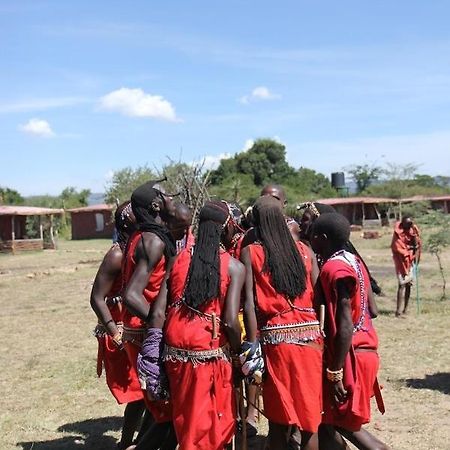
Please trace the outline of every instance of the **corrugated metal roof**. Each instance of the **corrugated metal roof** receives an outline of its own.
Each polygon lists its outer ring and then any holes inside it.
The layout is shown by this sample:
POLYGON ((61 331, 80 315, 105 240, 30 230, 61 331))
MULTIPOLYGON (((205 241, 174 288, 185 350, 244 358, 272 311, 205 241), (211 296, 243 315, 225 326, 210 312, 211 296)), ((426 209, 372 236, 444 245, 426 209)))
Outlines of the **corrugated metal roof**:
POLYGON ((104 204, 95 204, 97 205, 92 205, 84 207, 75 208, 67 209, 68 212, 73 213, 85 212, 106 211, 111 211, 116 208, 115 207, 114 205, 104 204))
POLYGON ((337 198, 331 198, 321 199, 315 200, 315 202, 330 205, 357 204, 362 203, 367 204, 390 203, 397 203, 398 201, 397 199, 376 197, 341 197, 337 198))
POLYGON ((63 209, 46 208, 38 207, 27 206, 5 205, 0 205, 0 215, 19 215, 23 216, 42 215, 51 215, 49 214, 59 215, 64 213, 63 209))

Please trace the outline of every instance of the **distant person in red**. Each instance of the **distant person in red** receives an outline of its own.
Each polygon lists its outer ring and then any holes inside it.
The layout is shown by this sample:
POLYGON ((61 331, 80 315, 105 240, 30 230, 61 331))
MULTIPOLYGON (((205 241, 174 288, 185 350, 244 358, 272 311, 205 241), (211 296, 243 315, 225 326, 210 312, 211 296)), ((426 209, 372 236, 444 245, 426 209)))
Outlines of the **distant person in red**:
POLYGON ((357 448, 366 450, 387 449, 385 445, 361 427, 370 421, 370 399, 375 394, 380 411, 384 413, 384 409, 377 379, 379 365, 378 346, 378 338, 372 323, 369 301, 370 283, 368 274, 360 259, 345 249, 350 233, 350 224, 344 216, 336 213, 322 214, 314 221, 311 237, 311 243, 315 252, 321 255, 324 261, 319 278, 324 295, 326 308, 324 364, 325 368, 324 395, 324 416, 319 435, 321 449, 331 450, 348 448, 342 436, 351 441, 357 448))
MULTIPOLYGON (((194 246, 184 250, 177 256, 169 276, 167 317, 164 328, 165 348, 164 352, 165 368, 169 380, 170 396, 173 407, 173 419, 180 450, 223 450, 230 442, 235 432, 236 411, 233 390, 232 369, 229 350, 237 356, 241 346, 238 316, 241 292, 245 276, 245 270, 242 264, 230 256, 223 244, 230 241, 233 231, 229 209, 226 203, 218 201, 206 202, 200 212, 197 238, 194 246)), ((165 305, 159 298, 152 311, 152 316, 164 317, 165 305)))
POLYGON ((287 449, 291 426, 297 426, 301 434, 301 449, 318 450, 317 430, 321 420, 322 398, 322 338, 319 321, 313 305, 313 286, 318 273, 313 273, 313 255, 311 249, 299 241, 295 242, 291 235, 282 212, 282 206, 279 200, 270 195, 258 198, 253 208, 254 221, 257 240, 242 250, 241 259, 247 270, 246 274, 244 316, 247 340, 253 342, 259 337, 265 358, 266 374, 262 387, 265 413, 269 421, 268 445, 270 450, 287 449))
MULTIPOLYGON (((175 209, 171 196, 166 195, 154 182, 148 182, 138 187, 131 196, 131 203, 133 212, 136 218, 137 230, 130 238, 127 245, 123 268, 123 274, 125 287, 124 296, 124 302, 127 309, 124 315, 124 330, 123 341, 130 361, 137 374, 137 359, 144 337, 151 306, 158 294, 167 269, 176 253, 175 242, 165 223, 173 220, 175 209)), ((171 415, 170 404, 165 400, 151 401, 144 395, 144 400, 154 419, 160 425, 152 428, 155 437, 160 436, 162 440, 170 433, 171 423, 171 415)))
POLYGON ((132 442, 135 431, 139 428, 141 418, 145 408, 143 398, 143 394, 136 373, 133 369, 124 350, 122 341, 124 308, 122 304, 122 259, 125 246, 129 237, 135 231, 135 219, 131 209, 131 203, 127 201, 119 206, 115 213, 115 224, 118 234, 118 239, 107 252, 98 270, 92 289, 90 303, 99 320, 99 324, 94 331, 99 345, 97 365, 97 372, 100 377, 104 365, 107 384, 113 396, 119 404, 126 404, 121 440, 118 444, 119 449, 126 449, 132 442))
POLYGON ((413 265, 419 263, 421 251, 421 242, 419 230, 410 216, 405 216, 401 221, 396 223, 394 230, 391 246, 394 262, 398 280, 397 301, 396 317, 400 317, 407 313, 411 290, 411 286, 414 279, 413 265))

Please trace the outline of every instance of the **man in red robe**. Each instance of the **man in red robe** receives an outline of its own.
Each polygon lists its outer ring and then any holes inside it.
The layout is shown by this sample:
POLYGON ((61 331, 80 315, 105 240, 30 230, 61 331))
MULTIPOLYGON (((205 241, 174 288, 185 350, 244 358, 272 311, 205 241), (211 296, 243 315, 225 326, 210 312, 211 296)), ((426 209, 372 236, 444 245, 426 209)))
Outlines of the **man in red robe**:
POLYGON ((398 280, 397 301, 396 317, 400 317, 407 313, 411 290, 411 286, 414 278, 414 264, 418 264, 420 258, 421 248, 421 242, 419 230, 412 220, 410 216, 405 216, 401 221, 396 223, 394 230, 391 246, 394 262, 398 280))
POLYGON ((370 421, 370 399, 375 394, 380 411, 384 412, 377 379, 379 365, 378 346, 378 338, 372 323, 371 311, 369 303, 370 291, 370 280, 367 271, 359 258, 344 249, 350 235, 350 224, 344 216, 336 213, 330 213, 319 216, 313 224, 311 244, 315 252, 321 255, 324 261, 319 278, 325 301, 326 316, 324 364, 325 368, 324 393, 324 412, 321 429, 319 433, 320 448, 329 450, 349 448, 341 436, 348 439, 359 449, 374 450, 387 449, 386 445, 361 427, 370 421))

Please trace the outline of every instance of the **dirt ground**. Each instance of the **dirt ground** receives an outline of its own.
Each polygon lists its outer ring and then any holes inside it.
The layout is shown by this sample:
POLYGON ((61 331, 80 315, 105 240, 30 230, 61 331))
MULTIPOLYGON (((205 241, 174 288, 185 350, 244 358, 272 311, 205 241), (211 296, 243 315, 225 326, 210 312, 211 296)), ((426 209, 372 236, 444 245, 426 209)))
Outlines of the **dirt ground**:
MULTIPOLYGON (((0 425, 0 449, 14 448, 35 450, 114 449, 121 425, 122 407, 117 405, 107 389, 104 378, 97 379, 95 364, 97 345, 92 333, 96 320, 89 306, 89 296, 92 282, 99 264, 110 243, 104 240, 88 241, 61 241, 58 250, 12 255, 0 255, 0 325, 4 338, 3 350, 0 354, 0 390, 1 394, 0 425)), ((384 288, 384 296, 377 298, 381 312, 376 324, 380 339, 382 366, 380 375, 387 412, 383 417, 375 409, 369 429, 396 450, 450 450, 450 353, 447 346, 450 341, 450 300, 440 301, 440 278, 434 258, 425 252, 421 261, 419 290, 421 301, 421 314, 416 313, 416 291, 414 291, 408 318, 396 319, 393 314, 396 283, 389 247, 391 230, 386 230, 380 240, 364 240, 355 232, 351 238, 384 288)), ((450 270, 450 249, 444 255, 444 264, 448 274, 450 270)), ((263 422, 260 428, 263 434, 267 427, 263 422)))

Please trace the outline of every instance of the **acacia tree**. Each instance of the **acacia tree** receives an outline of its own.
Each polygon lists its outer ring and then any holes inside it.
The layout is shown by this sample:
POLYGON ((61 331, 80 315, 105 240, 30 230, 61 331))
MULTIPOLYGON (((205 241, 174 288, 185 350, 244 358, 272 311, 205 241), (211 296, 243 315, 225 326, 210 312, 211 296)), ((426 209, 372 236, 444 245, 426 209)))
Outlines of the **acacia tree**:
POLYGON ((0 187, 0 204, 11 205, 20 205, 24 203, 24 199, 21 194, 17 191, 13 189, 11 189, 7 187, 0 187))
POLYGON ((449 232, 450 224, 450 219, 447 214, 445 214, 440 211, 432 211, 427 216, 427 222, 433 225, 433 232, 428 237, 425 244, 428 251, 435 256, 437 260, 442 281, 442 291, 441 300, 446 299, 446 281, 444 269, 441 256, 444 249, 450 245, 450 236, 449 232))
POLYGON ((346 170, 350 176, 352 180, 356 183, 357 189, 357 193, 360 193, 366 190, 374 181, 378 180, 383 172, 382 168, 378 166, 367 164, 363 164, 361 165, 355 165, 349 166, 346 170))

